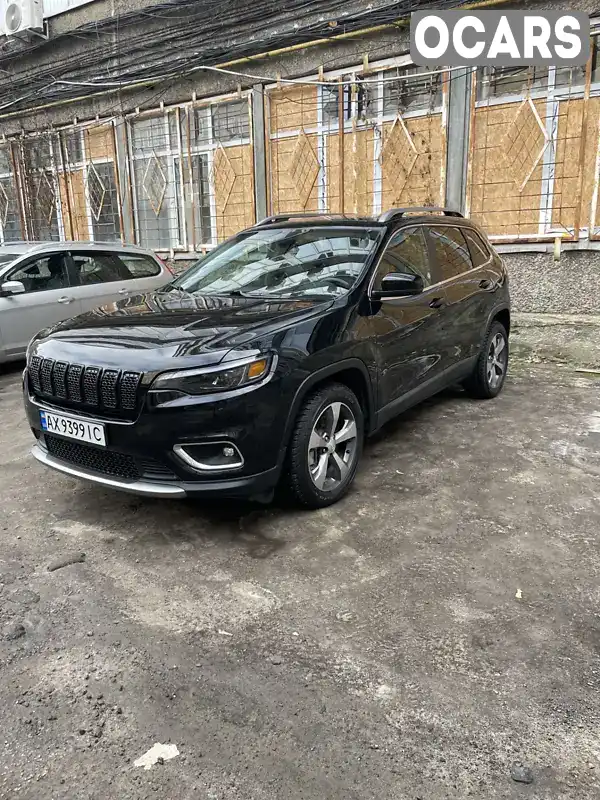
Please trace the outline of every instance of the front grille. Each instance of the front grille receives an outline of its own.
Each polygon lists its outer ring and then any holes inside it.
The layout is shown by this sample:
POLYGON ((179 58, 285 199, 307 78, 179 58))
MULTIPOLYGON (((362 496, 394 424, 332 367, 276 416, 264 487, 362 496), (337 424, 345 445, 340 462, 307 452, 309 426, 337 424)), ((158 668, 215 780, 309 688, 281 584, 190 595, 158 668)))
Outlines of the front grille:
POLYGON ((86 470, 128 480, 138 480, 142 478, 149 480, 175 480, 176 476, 172 471, 158 462, 150 459, 136 459, 132 456, 102 449, 82 443, 71 441, 46 433, 44 439, 49 454, 55 458, 86 470))
POLYGON ((38 396, 54 399, 68 406, 82 406, 92 411, 97 410, 108 416, 132 418, 139 405, 140 397, 141 373, 128 371, 124 372, 112 369, 103 369, 93 366, 85 366, 33 356, 28 366, 28 373, 33 390, 38 396))

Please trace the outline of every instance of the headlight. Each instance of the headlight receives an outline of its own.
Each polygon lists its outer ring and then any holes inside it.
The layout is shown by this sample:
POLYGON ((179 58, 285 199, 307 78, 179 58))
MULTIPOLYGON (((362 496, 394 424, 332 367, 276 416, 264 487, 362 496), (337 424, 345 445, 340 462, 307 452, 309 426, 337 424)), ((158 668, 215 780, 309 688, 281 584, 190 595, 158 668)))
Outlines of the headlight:
POLYGON ((262 357, 246 363, 228 366, 165 373, 157 377, 150 388, 152 392, 163 392, 174 393, 169 399, 174 399, 178 394, 197 395, 210 394, 234 389, 258 382, 263 379, 269 374, 272 364, 272 357, 262 357))

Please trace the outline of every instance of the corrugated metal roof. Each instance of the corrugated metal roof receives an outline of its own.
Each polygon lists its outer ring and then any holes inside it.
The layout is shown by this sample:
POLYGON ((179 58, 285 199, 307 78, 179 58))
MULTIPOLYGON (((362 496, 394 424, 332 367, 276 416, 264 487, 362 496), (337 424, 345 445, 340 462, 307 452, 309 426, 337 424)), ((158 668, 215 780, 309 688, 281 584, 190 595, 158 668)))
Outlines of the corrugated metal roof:
POLYGON ((83 5, 93 2, 93 0, 43 0, 43 14, 44 18, 48 18, 56 16, 83 5))

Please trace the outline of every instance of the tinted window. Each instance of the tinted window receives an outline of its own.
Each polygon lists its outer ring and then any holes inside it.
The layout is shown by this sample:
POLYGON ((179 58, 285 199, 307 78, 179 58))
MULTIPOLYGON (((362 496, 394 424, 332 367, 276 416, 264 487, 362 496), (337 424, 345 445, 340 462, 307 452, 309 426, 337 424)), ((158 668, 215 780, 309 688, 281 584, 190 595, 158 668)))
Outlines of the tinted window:
POLYGON ((429 285, 431 281, 431 274, 427 247, 424 232, 422 227, 403 229, 395 234, 390 241, 378 268, 377 284, 378 286, 385 275, 396 272, 403 273, 416 273, 422 277, 425 285, 429 285))
POLYGON ((478 234, 473 231, 463 229, 462 231, 467 242, 473 264, 476 267, 481 265, 489 260, 490 254, 486 246, 478 234))
POLYGON ((436 258, 443 280, 459 275, 473 268, 469 250, 460 228, 448 226, 431 226, 430 231, 434 243, 436 258))
POLYGON ((47 291, 57 289, 63 289, 69 286, 66 264, 64 256, 60 254, 53 254, 36 260, 10 274, 7 279, 22 282, 27 292, 47 291))
POLYGON ((117 257, 109 254, 98 254, 88 255, 74 253, 72 256, 75 267, 75 274, 80 285, 91 285, 126 280, 131 277, 126 268, 117 257))
POLYGON ((160 266, 154 260, 147 256, 139 255, 120 255, 119 259, 125 267, 130 275, 130 277, 135 279, 140 278, 144 278, 156 276, 160 273, 160 266))

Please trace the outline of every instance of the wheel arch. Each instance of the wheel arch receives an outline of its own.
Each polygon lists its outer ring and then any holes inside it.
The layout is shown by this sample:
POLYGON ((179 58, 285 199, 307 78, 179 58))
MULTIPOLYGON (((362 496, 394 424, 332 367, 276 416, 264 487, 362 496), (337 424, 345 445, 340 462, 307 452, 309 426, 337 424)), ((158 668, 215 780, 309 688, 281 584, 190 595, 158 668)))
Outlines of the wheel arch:
POLYGON ((505 327, 508 337, 510 334, 511 317, 509 305, 505 305, 498 308, 495 308, 490 316, 486 330, 496 321, 500 322, 505 327))
POLYGON ((294 423, 303 402, 309 393, 328 383, 338 382, 344 384, 356 395, 363 410, 365 423, 365 432, 369 434, 375 422, 375 409, 372 382, 366 364, 358 358, 350 358, 335 363, 322 368, 308 376, 297 389, 287 417, 282 446, 281 459, 283 459, 288 446, 294 423))

